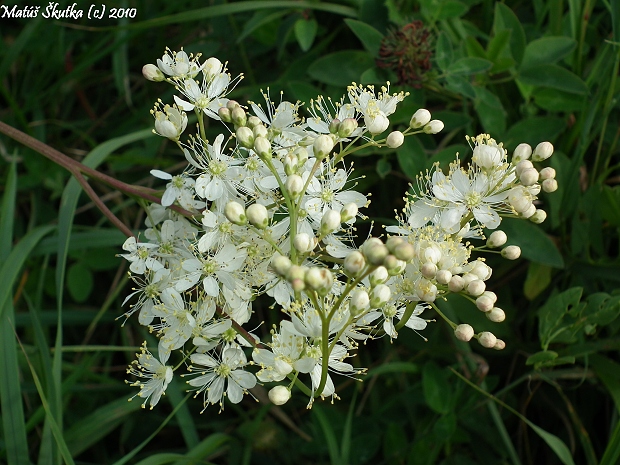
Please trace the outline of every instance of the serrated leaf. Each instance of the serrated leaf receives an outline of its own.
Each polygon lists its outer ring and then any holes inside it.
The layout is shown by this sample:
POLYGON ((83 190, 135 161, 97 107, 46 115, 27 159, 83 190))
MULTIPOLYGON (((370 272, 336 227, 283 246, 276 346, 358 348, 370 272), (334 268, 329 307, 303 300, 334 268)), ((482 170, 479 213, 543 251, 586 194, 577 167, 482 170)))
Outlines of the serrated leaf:
POLYGON ((378 57, 382 39, 383 39, 383 34, 375 28, 364 22, 351 19, 345 19, 344 21, 361 42, 365 49, 374 57, 378 57))
POLYGON ((316 19, 310 18, 312 19, 298 19, 295 23, 294 28, 295 36, 300 47, 303 52, 308 51, 311 47, 315 39, 318 28, 318 25, 316 19))
POLYGON ((568 70, 557 65, 549 64, 542 64, 523 69, 519 71, 518 81, 536 87, 545 87, 557 89, 570 93, 580 95, 585 94, 589 91, 584 81, 575 74, 568 70))
POLYGON ((451 64, 446 71, 447 74, 454 75, 469 75, 481 73, 491 69, 493 63, 486 59, 475 57, 466 57, 458 60, 451 64))
POLYGON ((571 53, 576 47, 576 41, 571 38, 562 36, 545 37, 534 40, 528 44, 525 49, 523 59, 521 63, 521 68, 523 69, 534 66, 552 64, 556 63, 571 53))
POLYGON ((568 314, 570 308, 574 308, 580 305, 580 299, 584 289, 576 287, 550 297, 544 305, 539 310, 539 334, 542 348, 546 349, 553 340, 557 338, 559 334, 566 330, 568 330, 574 321, 565 321, 565 318, 568 314))
POLYGON ((363 72, 374 65, 374 58, 368 53, 363 51, 353 50, 336 52, 322 57, 313 62, 308 68, 308 74, 313 78, 320 82, 327 84, 344 87, 349 85, 353 82, 359 82, 363 72))

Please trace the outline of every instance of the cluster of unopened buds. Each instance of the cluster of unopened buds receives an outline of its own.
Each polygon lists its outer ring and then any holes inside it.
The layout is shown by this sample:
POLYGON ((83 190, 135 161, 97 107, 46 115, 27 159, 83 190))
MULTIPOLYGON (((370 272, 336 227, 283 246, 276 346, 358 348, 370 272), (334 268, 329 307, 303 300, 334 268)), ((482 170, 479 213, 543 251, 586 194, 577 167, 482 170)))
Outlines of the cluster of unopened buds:
POLYGON ((444 315, 434 302, 456 292, 469 298, 493 323, 505 320, 504 310, 496 306, 497 296, 485 288, 492 271, 482 258, 471 257, 474 251, 500 252, 505 259, 515 260, 521 252, 499 228, 502 217, 517 217, 540 223, 546 216, 536 201, 539 192, 557 190, 553 168, 536 169, 533 163, 547 159, 553 153, 553 146, 545 141, 532 150, 526 143, 518 146, 509 161, 507 151, 487 134, 468 139, 474 151, 470 164, 464 165, 456 158, 446 174, 437 167, 419 176, 417 193, 408 196, 397 226, 386 226, 384 240, 372 236, 356 246, 355 223, 368 203, 367 196, 357 191, 352 167, 345 164, 345 157, 364 147, 398 148, 407 136, 439 133, 444 126, 423 108, 413 114, 408 128, 381 136, 390 126, 389 117, 406 95, 353 84, 338 103, 319 97, 311 102, 306 119, 300 117, 301 104, 282 101, 276 105, 265 94, 265 108, 251 101, 247 107, 225 97, 240 78, 232 79, 220 60, 168 51, 156 65, 146 65, 142 72, 148 80, 169 82, 182 94, 172 106, 158 103, 153 111, 156 133, 177 143, 189 165, 176 176, 154 169, 151 174, 168 182, 159 203, 147 207, 147 228, 140 240, 132 236, 122 245, 136 286, 125 302, 133 302, 124 317, 138 313, 138 320, 159 338, 156 356, 144 346, 128 372, 139 378, 133 383, 145 404, 156 405, 179 367, 186 367, 187 384, 203 397, 203 405, 240 402, 258 383, 270 386, 269 399, 278 406, 288 401, 295 387, 309 397, 309 407, 317 397, 337 396, 331 373, 356 377, 365 371, 347 362, 365 340, 385 336, 395 340, 403 327, 422 332, 430 321, 421 316, 435 312, 451 326, 460 341, 478 340, 482 346, 502 350, 506 344, 489 332, 476 333, 470 324, 457 324, 444 315), (253 301, 264 294, 282 317, 264 341, 244 328, 253 318, 253 301), (223 122, 228 131, 209 142, 205 136, 205 117, 223 122), (181 143, 191 109, 198 116, 197 133, 181 143), (468 240, 487 241, 476 249, 468 240), (167 365, 174 352, 176 365, 167 365))

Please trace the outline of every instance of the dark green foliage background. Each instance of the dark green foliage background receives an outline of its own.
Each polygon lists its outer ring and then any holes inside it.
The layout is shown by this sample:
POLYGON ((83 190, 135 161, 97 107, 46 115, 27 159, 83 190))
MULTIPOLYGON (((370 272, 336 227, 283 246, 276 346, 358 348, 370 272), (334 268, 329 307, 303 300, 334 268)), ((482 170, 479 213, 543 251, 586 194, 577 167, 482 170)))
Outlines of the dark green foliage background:
MULTIPOLYGON (((519 143, 553 142, 556 152, 547 165, 555 167, 560 188, 555 194, 540 196, 549 219, 540 227, 519 220, 501 223, 512 243, 522 246, 523 258, 513 263, 488 257, 495 272, 489 283, 507 314, 507 321, 495 326, 461 297, 438 303, 453 320, 473 323, 477 330, 491 330, 508 343, 505 351, 495 352, 458 342, 440 320, 419 335, 403 332, 392 345, 385 337, 362 346, 353 364, 370 368, 362 383, 341 378, 335 405, 320 401, 309 411, 301 393, 280 409, 251 400, 198 414, 201 407, 176 379, 155 411, 141 411, 139 401, 126 402, 136 392, 125 384, 125 368, 147 335, 136 321, 114 321, 131 286, 124 261, 115 257, 124 239, 70 181, 69 173, 40 155, 1 135, 2 214, 0 218, 0 385, 2 420, 0 463, 23 464, 87 463, 374 464, 617 464, 620 460, 620 348, 618 230, 620 223, 619 117, 620 7, 616 0, 505 0, 375 0, 206 2, 126 0, 106 2, 106 7, 136 8, 135 19, 55 20, 40 17, 27 19, 0 18, 0 119, 68 155, 126 182, 162 188, 148 173, 150 169, 180 170, 185 160, 175 147, 151 133, 150 109, 157 98, 172 104, 172 87, 143 80, 141 65, 154 62, 168 47, 220 58, 234 74, 245 73, 230 98, 262 101, 260 91, 270 89, 272 98, 308 102, 320 94, 339 99, 350 81, 380 84, 397 76, 374 65, 379 44, 388 27, 400 27, 414 19, 423 21, 433 34, 433 66, 419 87, 391 87, 411 93, 392 120, 395 128, 405 125, 416 108, 426 107, 447 126, 441 134, 408 139, 398 151, 366 152, 354 158, 361 191, 373 191, 370 219, 388 224, 414 176, 437 161, 446 165, 458 151, 464 161, 471 155, 464 136, 487 132, 511 150, 519 143)), ((139 203, 93 181, 96 192, 125 224, 137 231, 144 222, 139 203)), ((265 334, 279 315, 259 301, 255 306, 265 334)), ((4 2, 9 6, 33 6, 36 2, 4 2)), ((211 139, 221 130, 213 123, 207 130, 211 139)), ((77 7, 87 10, 91 3, 77 1, 77 7)))

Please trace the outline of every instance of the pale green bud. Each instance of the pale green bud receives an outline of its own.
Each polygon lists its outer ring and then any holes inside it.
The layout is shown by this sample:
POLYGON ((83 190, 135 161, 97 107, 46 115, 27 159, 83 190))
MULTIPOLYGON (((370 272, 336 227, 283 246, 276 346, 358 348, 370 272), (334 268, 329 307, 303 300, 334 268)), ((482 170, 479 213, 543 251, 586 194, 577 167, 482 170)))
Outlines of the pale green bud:
POLYGON ((386 143, 389 148, 393 148, 394 149, 399 147, 403 144, 404 140, 404 136, 402 132, 398 131, 392 131, 388 136, 386 140, 386 143))
POLYGON ((409 124, 410 128, 414 129, 418 129, 423 127, 427 125, 431 120, 431 114, 428 110, 424 109, 419 109, 413 114, 409 124))
POLYGON ((247 219, 243 205, 239 203, 234 201, 230 201, 225 205, 224 213, 227 219, 234 224, 239 225, 243 225, 247 223, 247 219))
POLYGON ((522 143, 517 146, 513 154, 512 161, 513 164, 517 164, 524 160, 528 160, 532 154, 532 150, 530 144, 522 143))
POLYGON ((483 347, 488 348, 492 348, 496 345, 497 340, 496 336, 493 333, 489 332, 481 332, 478 338, 478 341, 483 347))
POLYGON ((444 129, 444 124, 442 121, 438 120, 431 120, 423 129, 424 133, 429 134, 436 134, 440 132, 444 129))
POLYGON ((366 262, 363 254, 358 251, 352 251, 345 257, 343 266, 346 274, 353 277, 357 276, 366 266, 366 262))
POLYGON ((468 324, 459 324, 455 329, 455 337, 459 340, 465 342, 469 342, 474 335, 474 329, 468 324))
POLYGON ((519 258, 521 254, 521 250, 519 246, 513 245, 512 245, 502 249, 501 253, 502 257, 503 257, 509 260, 515 260, 519 258))
POLYGON ((507 240, 507 236, 505 232, 500 230, 496 230, 491 234, 487 240, 487 246, 491 248, 495 248, 503 246, 507 240))
POLYGON ((271 148, 271 144, 269 140, 263 136, 259 136, 255 139, 253 148, 260 158, 264 160, 267 160, 272 158, 271 148))
POLYGON ((165 80, 165 76, 158 67, 152 64, 148 64, 143 66, 142 71, 143 76, 148 80, 154 82, 160 82, 165 80))
POLYGON ((350 136, 358 127, 358 123, 356 119, 352 118, 347 118, 341 122, 338 129, 338 136, 345 138, 350 136))
POLYGON ((231 112, 231 118, 233 123, 237 126, 245 126, 247 122, 247 116, 245 110, 240 106, 238 105, 232 109, 231 112))
POLYGON ((486 317, 491 321, 497 323, 503 322, 505 319, 505 313, 502 309, 497 307, 493 307, 490 311, 486 313, 486 317))
POLYGON ((249 149, 253 147, 254 141, 254 136, 252 131, 249 127, 243 126, 236 129, 236 136, 238 141, 241 146, 249 149))
POLYGON ((538 144, 533 153, 532 158, 533 161, 538 162, 542 161, 550 157, 553 153, 554 149, 553 145, 549 142, 545 141, 538 144))
POLYGON ((313 150, 314 154, 317 159, 323 159, 329 155, 334 146, 334 142, 333 142, 332 138, 327 135, 322 134, 318 136, 315 140, 313 144, 313 150))
POLYGON ((278 385, 274 387, 269 391, 268 396, 270 401, 275 405, 283 405, 288 402, 291 397, 291 393, 289 389, 285 386, 278 385))
POLYGON ((248 221, 254 226, 262 230, 268 227, 269 221, 269 217, 268 212, 265 206, 261 204, 255 203, 247 207, 246 213, 248 221))

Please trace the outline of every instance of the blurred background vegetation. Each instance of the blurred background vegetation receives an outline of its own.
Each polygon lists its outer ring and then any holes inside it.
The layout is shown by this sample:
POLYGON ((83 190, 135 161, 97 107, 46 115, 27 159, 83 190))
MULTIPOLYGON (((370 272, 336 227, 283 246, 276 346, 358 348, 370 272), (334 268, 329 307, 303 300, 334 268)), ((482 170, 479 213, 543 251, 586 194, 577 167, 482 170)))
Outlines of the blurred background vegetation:
MULTIPOLYGON (((140 401, 126 402, 136 391, 125 384, 125 370, 146 335, 136 321, 115 321, 130 287, 125 261, 116 257, 125 236, 115 230, 62 168, 5 136, 0 136, 2 211, 0 221, 0 381, 1 407, 0 463, 20 464, 93 463, 367 464, 618 464, 620 459, 620 324, 619 311, 620 144, 620 3, 613 0, 487 0, 179 1, 109 0, 105 8, 120 8, 136 17, 98 20, 43 19, 44 1, 37 19, 0 18, 0 120, 79 160, 125 182, 156 187, 150 169, 180 170, 184 160, 176 147, 152 133, 151 107, 157 98, 172 104, 172 87, 143 80, 141 67, 161 57, 167 47, 227 60, 231 74, 246 76, 230 96, 241 102, 262 100, 261 89, 288 100, 308 102, 320 94, 339 99, 350 82, 379 85, 389 79, 392 89, 411 92, 393 119, 395 129, 407 124, 412 113, 423 106, 446 125, 440 135, 411 138, 398 151, 367 152, 355 157, 360 191, 373 191, 370 220, 388 225, 415 175, 437 161, 445 165, 458 151, 464 161, 471 157, 464 136, 486 132, 512 150, 520 143, 552 142, 557 150, 549 163, 558 172, 559 191, 540 200, 549 217, 541 228, 525 222, 505 222, 510 240, 522 247, 524 259, 508 263, 488 257, 494 272, 488 288, 496 292, 508 318, 501 326, 492 325, 464 299, 452 298, 439 305, 454 318, 494 332, 508 343, 501 353, 458 342, 443 322, 429 325, 423 336, 405 332, 392 344, 385 338, 364 345, 353 364, 370 368, 362 383, 348 380, 336 388, 342 399, 333 404, 319 402, 309 411, 301 394, 280 409, 247 398, 240 404, 205 411, 176 381, 154 411, 140 410, 140 401)), ((126 225, 138 232, 144 219, 138 202, 93 182, 95 190, 126 225)), ((257 302, 263 333, 279 315, 257 302)), ((207 129, 211 138, 221 130, 213 124, 207 129)), ((40 3, 15 1, 18 9, 40 3)), ((86 10, 92 4, 78 0, 76 8, 86 10)))

